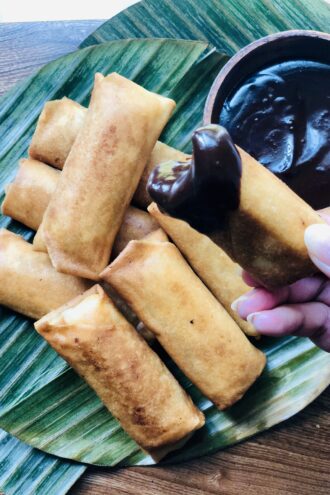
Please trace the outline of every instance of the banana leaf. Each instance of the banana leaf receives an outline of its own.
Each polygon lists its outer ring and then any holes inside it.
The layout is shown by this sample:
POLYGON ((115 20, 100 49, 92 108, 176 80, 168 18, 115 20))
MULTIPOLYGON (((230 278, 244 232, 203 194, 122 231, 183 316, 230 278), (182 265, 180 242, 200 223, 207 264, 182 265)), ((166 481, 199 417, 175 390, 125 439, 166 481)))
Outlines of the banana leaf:
POLYGON ((102 25, 84 41, 81 46, 88 46, 111 40, 132 37, 165 37, 204 40, 211 43, 222 52, 231 55, 241 48, 254 40, 275 32, 292 29, 308 29, 328 32, 330 24, 330 4, 325 0, 160 0, 143 0, 123 11, 102 25))
POLYGON ((65 461, 56 457, 48 455, 25 444, 0 429, 0 489, 7 495, 64 495, 81 475, 85 471, 86 467, 82 464, 65 461))
MULTIPOLYGON (((118 423, 102 405, 93 392, 35 332, 31 321, 2 307, 0 311, 0 427, 27 443, 51 454, 87 463, 109 466, 119 465, 148 464, 152 462, 123 431, 118 423)), ((46 100, 66 95, 84 104, 88 102, 93 74, 96 70, 107 72, 115 70, 151 89, 175 98, 178 104, 176 113, 162 136, 163 140, 182 149, 188 149, 191 132, 201 121, 205 98, 215 76, 227 58, 209 47, 206 43, 168 40, 127 40, 112 42, 73 53, 46 66, 34 76, 15 88, 0 101, 0 130, 2 137, 0 152, 0 188, 14 175, 17 159, 25 153, 40 109, 46 100)), ((265 429, 293 415, 311 401, 326 387, 330 379, 330 364, 328 355, 315 347, 309 340, 289 338, 280 340, 264 340, 260 344, 268 355, 268 365, 265 372, 245 398, 227 412, 220 413, 180 372, 168 358, 163 358, 198 406, 204 411, 207 419, 205 427, 197 433, 185 447, 168 458, 171 462, 191 458, 230 445, 265 429)), ((31 232, 8 219, 0 218, 0 224, 29 237, 31 232)))

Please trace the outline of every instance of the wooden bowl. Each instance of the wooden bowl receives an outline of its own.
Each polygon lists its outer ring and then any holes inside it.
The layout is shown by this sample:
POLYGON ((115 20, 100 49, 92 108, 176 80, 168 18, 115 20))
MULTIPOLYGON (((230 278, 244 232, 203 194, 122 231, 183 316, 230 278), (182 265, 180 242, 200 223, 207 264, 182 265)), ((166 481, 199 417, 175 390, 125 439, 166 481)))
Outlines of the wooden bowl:
POLYGON ((215 80, 211 88, 205 105, 204 114, 204 124, 215 123, 219 123, 219 115, 226 98, 250 76, 265 67, 284 61, 296 59, 303 59, 326 63, 330 63, 330 35, 326 33, 316 31, 294 30, 290 30, 270 35, 255 41, 243 48, 233 56, 221 70, 215 80))

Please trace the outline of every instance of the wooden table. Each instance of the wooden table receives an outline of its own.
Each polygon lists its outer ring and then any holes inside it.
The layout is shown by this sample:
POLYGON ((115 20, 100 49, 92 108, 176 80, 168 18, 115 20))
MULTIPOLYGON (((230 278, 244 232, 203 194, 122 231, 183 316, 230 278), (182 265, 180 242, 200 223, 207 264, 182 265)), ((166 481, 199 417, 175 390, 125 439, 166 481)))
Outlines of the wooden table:
MULTIPOLYGON (((330 494, 330 422, 328 413, 330 404, 330 389, 316 400, 316 401, 295 417, 269 431, 255 437, 251 440, 212 455, 171 467, 131 468, 113 470, 96 468, 89 468, 86 473, 71 491, 71 495, 178 495, 222 494, 227 495, 326 495, 330 494)), ((73 21, 61 22, 14 24, 0 24, 0 94, 10 88, 14 83, 36 70, 36 68, 57 57, 74 50, 84 38, 98 26, 101 21, 73 21)))

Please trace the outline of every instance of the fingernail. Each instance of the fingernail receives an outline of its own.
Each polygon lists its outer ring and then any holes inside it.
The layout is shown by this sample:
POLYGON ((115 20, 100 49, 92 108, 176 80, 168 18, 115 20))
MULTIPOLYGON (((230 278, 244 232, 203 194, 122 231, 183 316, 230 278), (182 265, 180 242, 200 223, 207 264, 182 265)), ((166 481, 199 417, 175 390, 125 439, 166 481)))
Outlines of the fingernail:
POLYGON ((308 250, 311 258, 314 264, 324 273, 329 276, 330 272, 330 226, 321 224, 315 224, 308 227, 305 232, 305 243, 308 250))
POLYGON ((247 316, 247 322, 251 324, 255 329, 256 331, 260 331, 261 329, 259 324, 260 322, 260 313, 258 312, 254 312, 256 313, 252 313, 247 316))
POLYGON ((251 314, 247 316, 247 321, 253 325, 253 320, 258 313, 251 313, 251 314))
POLYGON ((232 302, 231 307, 232 310, 238 312, 239 304, 249 298, 247 297, 249 296, 244 295, 242 296, 241 296, 232 302))

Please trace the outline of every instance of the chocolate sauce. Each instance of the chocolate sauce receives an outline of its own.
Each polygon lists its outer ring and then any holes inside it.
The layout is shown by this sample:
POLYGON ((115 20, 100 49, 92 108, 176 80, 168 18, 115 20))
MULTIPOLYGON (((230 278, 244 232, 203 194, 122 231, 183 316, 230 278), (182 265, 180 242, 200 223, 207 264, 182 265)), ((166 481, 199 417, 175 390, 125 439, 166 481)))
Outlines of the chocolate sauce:
POLYGON ((151 197, 160 207, 172 216, 186 220, 199 231, 206 233, 211 233, 223 227, 228 212, 238 208, 239 204, 240 182, 242 168, 240 156, 229 134, 223 127, 213 124, 197 129, 192 137, 193 151, 193 159, 187 162, 170 161, 161 164, 154 169, 149 178, 147 189, 151 197))
POLYGON ((220 123, 225 126, 235 142, 288 184, 295 192, 316 209, 330 206, 330 65, 311 61, 294 60, 280 63, 259 71, 239 86, 225 102, 219 118, 220 123))

